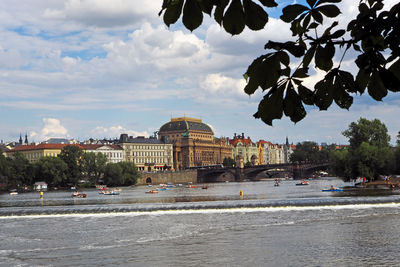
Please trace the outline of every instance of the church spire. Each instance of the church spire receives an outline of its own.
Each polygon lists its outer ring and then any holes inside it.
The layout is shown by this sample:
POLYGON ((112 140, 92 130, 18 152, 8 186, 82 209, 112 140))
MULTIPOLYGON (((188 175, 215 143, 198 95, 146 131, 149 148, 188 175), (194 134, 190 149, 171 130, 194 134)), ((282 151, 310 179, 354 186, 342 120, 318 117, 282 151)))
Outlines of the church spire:
POLYGON ((28 145, 28 137, 26 132, 25 139, 25 143, 24 141, 25 145, 28 145))
POLYGON ((286 145, 289 146, 288 137, 286 135, 286 145))
POLYGON ((22 141, 23 142, 21 133, 20 132, 19 144, 22 145, 22 141))

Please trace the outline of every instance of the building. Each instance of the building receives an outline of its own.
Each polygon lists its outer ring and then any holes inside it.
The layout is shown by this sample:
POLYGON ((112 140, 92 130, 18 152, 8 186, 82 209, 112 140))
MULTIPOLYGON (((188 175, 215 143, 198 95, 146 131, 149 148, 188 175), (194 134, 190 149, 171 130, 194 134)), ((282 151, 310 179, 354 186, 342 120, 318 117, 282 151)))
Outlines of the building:
POLYGON ((224 137, 219 139, 214 137, 214 134, 210 126, 204 123, 199 119, 187 117, 182 117, 180 118, 172 118, 170 122, 166 123, 159 128, 158 136, 159 140, 173 144, 173 153, 174 169, 178 170, 192 167, 207 166, 222 164, 224 159, 232 157, 232 148, 224 137))
POLYGON ((258 155, 259 159, 260 165, 275 164, 287 163, 285 160, 285 145, 275 144, 271 143, 271 142, 263 140, 260 140, 257 144, 258 155))
POLYGON ((232 158, 237 162, 237 166, 241 166, 242 165, 238 162, 242 160, 244 164, 259 165, 258 156, 258 151, 257 146, 250 138, 250 137, 245 138, 243 132, 240 136, 240 133, 239 135, 235 133, 233 139, 230 139, 229 142, 232 146, 232 158))
POLYGON ((5 145, 6 144, 1 143, 0 144, 0 153, 4 155, 5 157, 7 153, 10 149, 5 145))
POLYGON ((118 144, 121 146, 124 152, 124 157, 125 161, 134 162, 138 169, 144 171, 157 171, 162 170, 165 168, 171 169, 173 165, 173 148, 172 144, 159 140, 155 137, 146 138, 142 136, 139 136, 135 138, 126 134, 121 134, 118 144))
POLYGON ((296 146, 291 144, 290 145, 287 136, 286 138, 286 142, 284 146, 283 145, 284 151, 284 161, 285 163, 289 163, 290 161, 290 156, 294 151, 296 148, 296 146))
POLYGON ((108 159, 107 163, 115 163, 124 161, 124 151, 122 147, 118 145, 114 145, 110 144, 106 145, 98 144, 82 144, 81 146, 83 150, 87 153, 91 152, 96 153, 100 153, 104 154, 107 158, 108 159))
MULTIPOLYGON (((34 145, 36 144, 33 144, 29 145, 21 145, 14 148, 7 152, 8 156, 12 155, 17 152, 18 152, 22 153, 29 162, 34 162, 45 156, 50 157, 57 157, 61 152, 63 148, 70 144, 42 144, 34 145)), ((83 148, 79 145, 74 145, 72 146, 77 146, 82 149, 83 148)))

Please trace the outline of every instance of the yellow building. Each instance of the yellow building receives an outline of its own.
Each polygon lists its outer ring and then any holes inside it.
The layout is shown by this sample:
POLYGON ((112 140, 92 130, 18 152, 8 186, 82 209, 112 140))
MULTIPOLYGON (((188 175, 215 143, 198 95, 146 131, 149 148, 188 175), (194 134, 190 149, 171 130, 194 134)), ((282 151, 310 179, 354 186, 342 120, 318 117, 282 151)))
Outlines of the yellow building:
MULTIPOLYGON (((36 145, 32 144, 34 145, 21 145, 7 152, 8 156, 12 155, 18 152, 22 153, 29 162, 34 162, 45 156, 50 157, 56 157, 60 154, 62 149, 66 146, 71 144, 40 144, 36 145)), ((73 146, 77 146, 82 149, 83 148, 79 145, 71 145, 73 146)))
POLYGON ((210 126, 204 123, 200 119, 185 117, 181 118, 172 118, 171 121, 161 126, 158 133, 159 139, 164 142, 173 144, 173 160, 175 169, 183 169, 191 167, 216 165, 223 163, 224 158, 230 158, 232 154, 232 148, 225 138, 219 139, 214 138, 214 134, 210 126))

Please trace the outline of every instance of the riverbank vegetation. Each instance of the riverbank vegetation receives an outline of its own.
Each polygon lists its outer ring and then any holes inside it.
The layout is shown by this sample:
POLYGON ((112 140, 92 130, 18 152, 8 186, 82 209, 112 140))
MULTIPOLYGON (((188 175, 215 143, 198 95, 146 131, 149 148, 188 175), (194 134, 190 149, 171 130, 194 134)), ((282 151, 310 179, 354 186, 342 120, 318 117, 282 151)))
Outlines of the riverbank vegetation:
POLYGON ((11 157, 6 158, 0 153, 0 190, 15 189, 31 188, 34 183, 38 181, 44 181, 52 187, 64 188, 72 186, 81 186, 90 187, 102 182, 114 186, 119 186, 136 184, 139 173, 134 163, 127 162, 107 163, 107 158, 104 154, 91 152, 85 153, 79 148, 75 146, 66 146, 61 152, 58 157, 42 157, 35 162, 30 163, 22 153, 16 153, 11 157))
POLYGON ((333 173, 338 176, 343 177, 346 181, 360 177, 365 177, 369 180, 377 180, 381 175, 400 174, 400 133, 395 147, 390 145, 390 137, 387 129, 384 123, 377 119, 372 120, 368 120, 364 118, 360 118, 357 122, 352 122, 347 129, 342 134, 348 138, 350 146, 345 149, 332 151, 329 159, 333 173))

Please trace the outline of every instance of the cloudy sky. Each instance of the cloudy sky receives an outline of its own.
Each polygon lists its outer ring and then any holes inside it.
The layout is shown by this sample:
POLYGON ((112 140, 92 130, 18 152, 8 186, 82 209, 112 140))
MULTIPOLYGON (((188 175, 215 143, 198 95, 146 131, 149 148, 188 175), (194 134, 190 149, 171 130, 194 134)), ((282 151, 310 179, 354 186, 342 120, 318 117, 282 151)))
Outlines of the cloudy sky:
MULTIPOLYGON (((254 58, 264 53, 263 46, 268 40, 283 41, 290 37, 289 26, 272 17, 264 30, 256 32, 246 30, 239 36, 230 36, 214 22, 207 18, 201 28, 191 32, 183 28, 180 23, 168 29, 158 15, 162 1, 114 0, 0 0, 0 138, 5 141, 14 141, 27 132, 30 141, 39 142, 51 137, 75 138, 82 141, 89 138, 118 137, 122 132, 134 135, 150 135, 173 117, 187 116, 200 118, 214 129, 216 136, 233 136, 233 133, 244 133, 255 141, 262 139, 282 144, 287 136, 294 143, 306 140, 331 143, 347 143, 341 133, 351 122, 363 117, 370 119, 378 118, 387 125, 393 143, 400 126, 395 114, 400 114, 400 94, 387 96, 383 102, 375 102, 368 96, 356 97, 350 111, 338 109, 334 103, 328 111, 319 112, 316 108, 309 108, 307 117, 296 125, 287 118, 274 122, 273 128, 252 117, 262 96, 261 91, 250 97, 243 92, 245 82, 242 75, 254 58)), ((355 15, 357 0, 343 0, 344 9, 340 19, 342 23, 355 15)), ((351 71, 354 59, 349 56, 343 65, 351 71)), ((318 72, 308 81, 309 85, 324 74, 318 72)), ((270 9, 271 14, 278 18, 279 9, 270 9)), ((385 0, 386 5, 392 5, 397 0, 385 0)), ((292 1, 276 1, 282 5, 292 1)))

